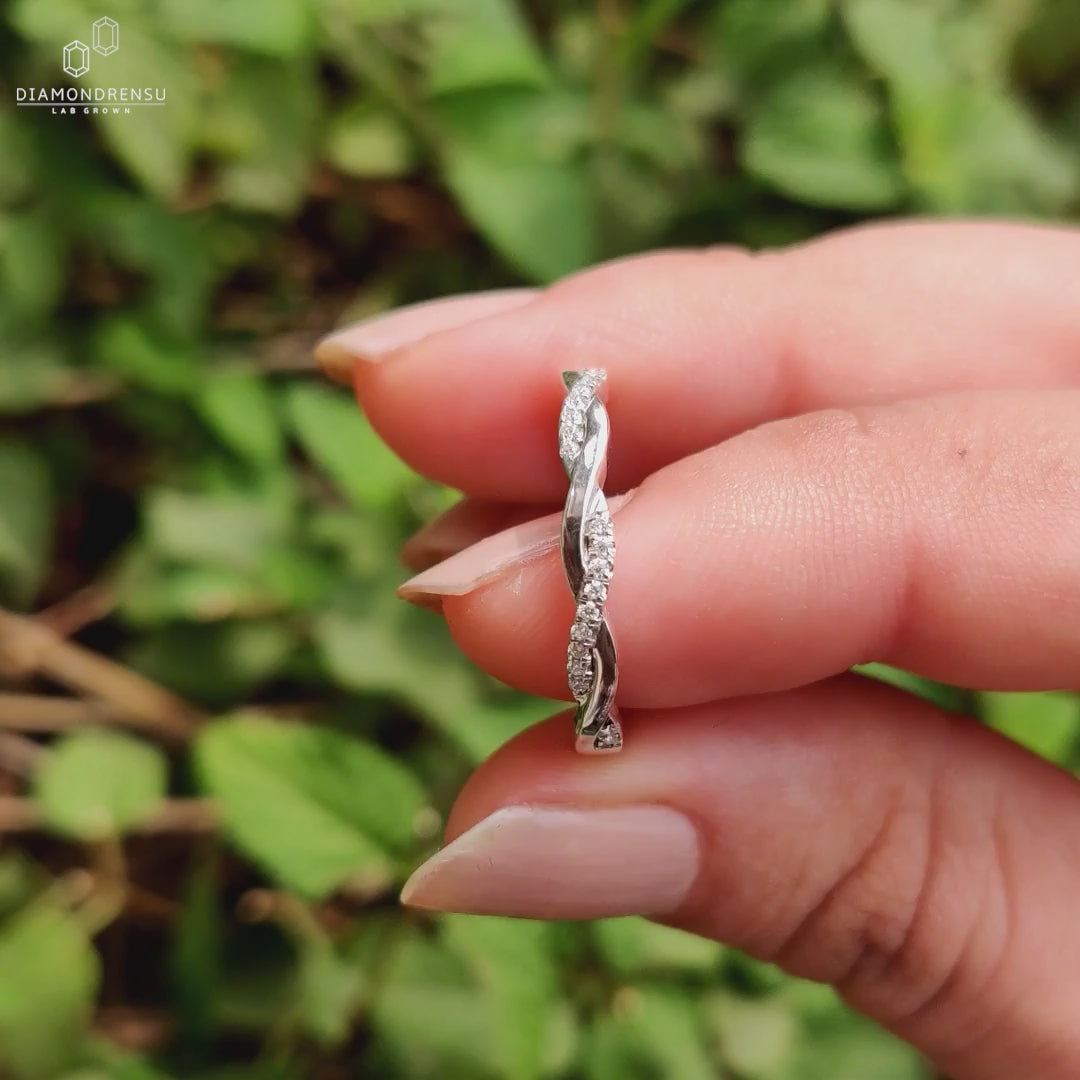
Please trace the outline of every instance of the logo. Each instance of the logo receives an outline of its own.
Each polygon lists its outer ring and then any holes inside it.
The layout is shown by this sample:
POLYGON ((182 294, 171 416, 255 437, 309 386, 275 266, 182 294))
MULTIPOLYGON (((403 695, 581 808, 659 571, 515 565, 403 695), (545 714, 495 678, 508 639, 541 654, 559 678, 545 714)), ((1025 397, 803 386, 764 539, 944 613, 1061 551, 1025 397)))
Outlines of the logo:
MULTIPOLYGON (((75 114, 78 110, 84 113, 130 114, 131 106, 158 106, 166 104, 165 87, 96 86, 90 87, 16 87, 16 104, 20 106, 49 106, 53 114, 63 115, 75 114)), ((118 22, 109 16, 103 16, 92 23, 90 38, 92 46, 77 38, 65 45, 62 51, 62 69, 72 79, 79 79, 91 70, 91 50, 103 57, 108 57, 117 52, 120 46, 120 28, 118 22)))
POLYGON ((104 16, 93 23, 92 28, 93 33, 92 37, 94 50, 104 56, 108 56, 117 51, 119 44, 119 24, 108 16, 104 16))
MULTIPOLYGON (((93 50, 103 56, 112 55, 119 47, 119 24, 107 15, 92 23, 92 32, 93 50)), ((76 39, 63 48, 63 68, 66 73, 76 78, 80 77, 90 71, 90 48, 84 43, 76 39)))
POLYGON ((86 44, 76 40, 64 47, 63 55, 64 59, 63 67, 65 72, 74 77, 79 77, 89 72, 89 56, 90 50, 86 44))

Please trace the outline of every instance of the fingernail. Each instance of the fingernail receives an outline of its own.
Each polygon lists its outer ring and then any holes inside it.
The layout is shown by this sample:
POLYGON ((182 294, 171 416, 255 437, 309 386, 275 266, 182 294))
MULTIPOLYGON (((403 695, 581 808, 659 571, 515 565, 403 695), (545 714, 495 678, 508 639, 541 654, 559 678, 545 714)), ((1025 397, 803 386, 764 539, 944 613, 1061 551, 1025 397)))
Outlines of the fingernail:
POLYGON ((487 537, 512 526, 534 519, 548 507, 538 504, 521 504, 489 501, 465 498, 427 523, 406 540, 401 549, 402 562, 410 569, 417 573, 429 568, 487 537))
POLYGON ((524 288, 514 288, 459 295, 421 302, 393 310, 350 325, 323 338, 315 348, 315 357, 325 374, 338 381, 350 382, 355 364, 359 361, 374 363, 390 352, 416 342, 431 334, 456 327, 521 306, 536 296, 539 290, 524 288))
POLYGON ((650 805, 589 809, 520 805, 502 808, 468 830, 420 866, 406 882, 400 898, 405 905, 447 911, 553 919, 583 919, 632 914, 663 914, 678 907, 693 885, 699 870, 698 834, 689 819, 669 807, 650 805))
MULTIPOLYGON (((406 581, 397 590, 397 596, 419 605, 440 610, 442 597, 449 595, 463 595, 494 579, 511 568, 526 563, 559 547, 561 528, 561 513, 557 512, 509 528, 477 542, 406 581)), ((627 504, 636 488, 608 500, 608 508, 613 514, 627 504)))

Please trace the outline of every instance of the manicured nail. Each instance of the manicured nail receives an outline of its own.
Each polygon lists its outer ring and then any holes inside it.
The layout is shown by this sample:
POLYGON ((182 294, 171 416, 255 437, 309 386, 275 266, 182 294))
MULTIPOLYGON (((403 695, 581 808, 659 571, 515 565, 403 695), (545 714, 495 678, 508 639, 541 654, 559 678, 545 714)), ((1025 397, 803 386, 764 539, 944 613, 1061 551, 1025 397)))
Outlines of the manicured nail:
POLYGON ((514 288, 452 296, 405 306, 350 325, 325 337, 316 346, 315 357, 325 374, 337 381, 350 382, 355 364, 359 361, 371 363, 379 361, 385 355, 440 331, 450 329, 522 306, 538 294, 538 289, 514 288))
POLYGON ((465 498, 427 523, 406 540, 401 549, 402 562, 410 569, 417 573, 429 568, 487 537, 512 526, 533 520, 542 514, 547 506, 540 504, 521 504, 469 498, 465 498))
POLYGON ((447 911, 554 919, 583 919, 632 914, 664 914, 678 907, 693 885, 699 870, 698 834, 689 819, 667 806, 649 805, 588 809, 519 805, 501 809, 472 827, 418 868, 405 884, 400 901, 411 906, 447 911))
MULTIPOLYGON (((442 597, 449 595, 463 595, 494 579, 511 568, 526 563, 559 547, 561 528, 561 513, 557 512, 512 527, 485 538, 415 576, 399 586, 397 593, 399 597, 422 606, 440 610, 442 597)), ((636 488, 608 500, 608 508, 613 514, 626 505, 636 488)))

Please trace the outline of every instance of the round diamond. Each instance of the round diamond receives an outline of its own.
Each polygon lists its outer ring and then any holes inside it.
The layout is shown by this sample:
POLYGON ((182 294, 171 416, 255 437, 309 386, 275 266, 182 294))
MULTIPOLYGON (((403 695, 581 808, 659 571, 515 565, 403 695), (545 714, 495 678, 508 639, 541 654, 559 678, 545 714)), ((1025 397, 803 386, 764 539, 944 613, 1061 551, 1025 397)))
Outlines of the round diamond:
POLYGON ((594 602, 598 606, 602 606, 606 599, 607 591, 607 587, 602 581, 596 580, 587 580, 582 588, 581 596, 583 600, 594 602))

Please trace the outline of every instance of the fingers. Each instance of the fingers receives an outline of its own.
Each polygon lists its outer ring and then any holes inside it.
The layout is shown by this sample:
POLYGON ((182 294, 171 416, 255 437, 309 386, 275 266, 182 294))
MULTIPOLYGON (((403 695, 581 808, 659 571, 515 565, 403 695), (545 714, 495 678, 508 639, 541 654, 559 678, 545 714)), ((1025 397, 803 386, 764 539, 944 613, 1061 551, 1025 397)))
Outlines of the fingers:
POLYGON ((537 290, 520 288, 491 290, 485 292, 448 297, 409 305, 353 324, 331 335, 320 343, 316 351, 316 358, 327 377, 350 386, 359 355, 370 362, 424 337, 521 306, 537 296, 537 290))
POLYGON ((1080 1073, 1080 937, 1073 899, 1079 886, 1080 789, 1070 777, 969 721, 952 718, 892 690, 849 677, 791 693, 625 717, 629 743, 621 755, 599 760, 575 755, 566 715, 533 728, 504 747, 472 777, 453 810, 445 848, 409 880, 402 900, 424 907, 547 918, 585 918, 638 912, 735 945, 797 974, 836 985, 853 1006, 871 1015, 931 1055, 956 1080, 1066 1079, 1080 1073))
POLYGON ((552 508, 544 504, 524 504, 466 498, 460 501, 413 534, 402 547, 401 556, 405 565, 415 571, 423 570, 496 533, 552 513, 552 508))
POLYGON ((873 403, 960 389, 1078 384, 1080 374, 1080 232, 990 223, 908 223, 858 228, 788 251, 754 256, 732 249, 657 254, 618 261, 566 280, 526 303, 514 294, 511 309, 477 320, 475 299, 437 307, 441 325, 466 323, 404 344, 397 326, 397 352, 365 349, 360 338, 380 333, 376 325, 323 350, 348 348, 384 358, 355 366, 356 390, 372 423, 393 448, 419 471, 475 495, 524 501, 558 501, 566 484, 552 443, 563 389, 560 370, 593 366, 608 368, 612 432, 609 490, 628 489, 657 468, 769 419, 829 407, 873 403))
MULTIPOLYGON (((616 561, 606 611, 620 657, 619 703, 630 707, 675 706, 805 684, 874 659, 959 685, 1005 690, 1075 686, 1080 632, 1080 391, 1030 391, 947 396, 848 411, 823 412, 765 425, 656 473, 614 510, 616 561)), ((565 696, 565 647, 573 607, 557 550, 557 520, 534 525, 529 546, 515 546, 512 534, 491 539, 405 583, 401 595, 440 604, 456 640, 473 660, 504 681, 547 696, 565 696)))

